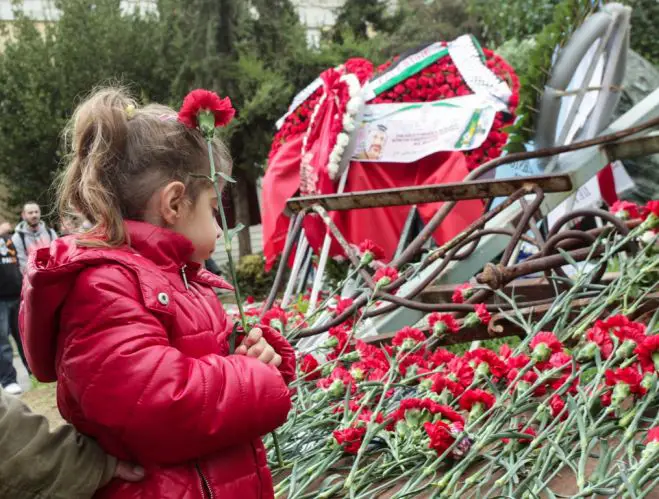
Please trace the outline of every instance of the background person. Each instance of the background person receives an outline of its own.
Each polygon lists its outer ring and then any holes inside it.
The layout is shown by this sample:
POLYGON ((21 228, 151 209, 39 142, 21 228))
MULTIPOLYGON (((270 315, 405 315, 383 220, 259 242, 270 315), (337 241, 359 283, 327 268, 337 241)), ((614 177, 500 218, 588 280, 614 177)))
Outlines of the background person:
POLYGON ((34 201, 30 201, 24 204, 22 212, 22 220, 17 226, 13 238, 14 247, 16 248, 21 271, 24 272, 28 257, 31 251, 36 248, 48 245, 57 238, 57 234, 53 229, 48 227, 41 219, 41 211, 39 205, 34 201))

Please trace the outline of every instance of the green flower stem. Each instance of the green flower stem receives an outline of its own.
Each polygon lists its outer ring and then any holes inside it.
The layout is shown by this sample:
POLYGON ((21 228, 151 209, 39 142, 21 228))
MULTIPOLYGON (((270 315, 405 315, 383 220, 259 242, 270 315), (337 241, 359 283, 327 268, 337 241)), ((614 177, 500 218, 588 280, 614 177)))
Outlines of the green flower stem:
POLYGON ((227 255, 229 268, 234 289, 234 293, 240 317, 242 327, 245 334, 249 333, 246 317, 244 313, 243 305, 232 254, 232 246, 230 234, 222 201, 221 193, 218 185, 216 168, 215 166, 212 147, 212 139, 207 139, 207 144, 210 166, 210 179, 213 185, 216 194, 218 198, 218 205, 220 214, 224 239, 225 249, 227 255))

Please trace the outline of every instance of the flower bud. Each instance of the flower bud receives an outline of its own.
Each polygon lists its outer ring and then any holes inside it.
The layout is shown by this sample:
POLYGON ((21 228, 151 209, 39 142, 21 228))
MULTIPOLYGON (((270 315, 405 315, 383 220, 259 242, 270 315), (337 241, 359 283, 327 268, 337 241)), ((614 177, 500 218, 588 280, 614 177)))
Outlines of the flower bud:
POLYGON ((532 359, 536 362, 543 362, 547 361, 550 357, 552 352, 550 348, 548 347, 546 343, 539 343, 534 347, 532 354, 532 359))
POLYGON ((468 419, 469 423, 477 420, 483 415, 484 411, 484 407, 482 403, 477 403, 472 406, 472 408, 469 413, 468 419))
POLYGON ((328 390, 331 396, 338 398, 343 396, 345 393, 345 386, 342 380, 337 379, 333 381, 328 390))
POLYGON ((616 358, 621 359, 625 359, 630 357, 633 353, 637 343, 632 340, 627 339, 620 345, 616 352, 616 358))
POLYGON ((332 336, 327 339, 323 345, 323 348, 328 349, 332 349, 336 348, 339 344, 339 342, 338 338, 332 336))
POLYGON ((598 347, 596 343, 592 342, 588 342, 579 352, 576 359, 580 362, 590 361, 595 357, 598 347))
POLYGON ((367 266, 373 261, 374 257, 373 253, 370 251, 365 251, 361 258, 360 263, 361 266, 367 266))
POLYGON ((640 385, 643 388, 647 391, 651 390, 653 386, 657 379, 657 375, 654 373, 646 373, 643 378, 640 385))
POLYGON ((443 320, 439 320, 434 324, 433 328, 433 332, 434 336, 439 337, 443 336, 447 331, 448 327, 445 322, 441 321, 443 320))
POLYGON ((481 320, 475 312, 470 312, 465 318, 463 323, 463 327, 468 328, 472 328, 476 327, 481 324, 481 320))
POLYGON ((630 395, 631 391, 629 385, 625 383, 617 383, 614 387, 611 400, 611 407, 619 407, 626 398, 630 395))
POLYGON ((345 362, 356 362, 360 360, 361 358, 359 352, 355 351, 351 352, 343 355, 342 358, 345 362))
POLYGON ((365 377, 365 372, 360 368, 352 368, 350 372, 355 381, 363 381, 365 377))
POLYGON ((432 380, 427 378, 421 381, 418 388, 420 392, 427 392, 431 390, 432 388, 433 382, 432 380))
POLYGON ((331 362, 326 364, 325 363, 322 367, 321 373, 322 377, 326 377, 330 375, 332 372, 334 368, 334 367, 331 362))

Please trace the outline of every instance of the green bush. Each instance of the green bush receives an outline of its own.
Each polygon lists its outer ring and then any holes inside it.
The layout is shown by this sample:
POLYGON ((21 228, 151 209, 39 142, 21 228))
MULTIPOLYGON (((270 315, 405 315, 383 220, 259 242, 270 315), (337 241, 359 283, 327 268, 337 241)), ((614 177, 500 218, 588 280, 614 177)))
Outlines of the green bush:
MULTIPOLYGON (((253 296, 258 300, 265 299, 273 286, 278 266, 278 261, 270 272, 265 272, 265 259, 262 254, 246 255, 240 259, 236 267, 237 280, 243 297, 253 296)), ((227 276, 230 275, 227 268, 223 268, 223 275, 227 276)), ((287 271, 284 277, 283 287, 290 273, 287 271)))

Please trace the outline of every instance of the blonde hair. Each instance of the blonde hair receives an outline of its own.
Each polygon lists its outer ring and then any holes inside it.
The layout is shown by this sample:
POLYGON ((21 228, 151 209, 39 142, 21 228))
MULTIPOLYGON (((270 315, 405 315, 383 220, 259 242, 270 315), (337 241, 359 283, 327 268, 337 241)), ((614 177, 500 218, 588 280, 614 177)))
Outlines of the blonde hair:
MULTIPOLYGON (((177 113, 169 107, 153 104, 140 108, 124 89, 106 88, 96 91, 78 106, 65 131, 66 147, 68 151, 68 162, 58 181, 58 201, 60 216, 81 215, 91 222, 93 228, 78 241, 87 246, 119 246, 128 242, 123 220, 143 220, 148 201, 156 191, 173 181, 182 181, 186 187, 186 195, 193 203, 204 187, 210 186, 210 182, 198 175, 209 175, 210 169, 206 141, 198 130, 188 128, 177 120, 177 113)), ((217 138, 212 145, 216 168, 228 174, 231 170, 231 161, 227 148, 217 138)))

